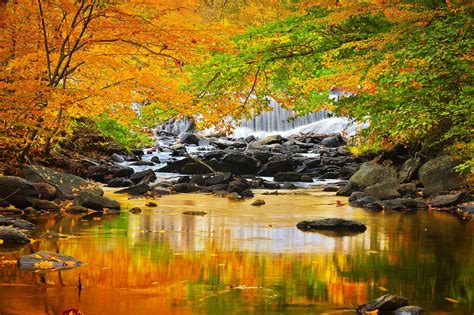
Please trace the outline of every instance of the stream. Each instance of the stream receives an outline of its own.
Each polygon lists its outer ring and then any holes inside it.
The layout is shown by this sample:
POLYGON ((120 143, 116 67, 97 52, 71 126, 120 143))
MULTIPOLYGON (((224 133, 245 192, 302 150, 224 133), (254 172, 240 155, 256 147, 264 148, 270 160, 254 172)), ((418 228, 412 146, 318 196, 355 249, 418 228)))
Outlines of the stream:
POLYGON ((356 306, 386 293, 405 295, 411 304, 421 306, 430 314, 470 314, 474 308, 474 226, 460 221, 449 213, 422 211, 407 213, 391 211, 375 212, 347 206, 335 207, 336 200, 348 201, 317 188, 283 191, 280 195, 262 195, 263 191, 256 190, 256 198, 264 199, 266 204, 260 207, 250 206, 252 200, 234 201, 207 194, 180 194, 164 196, 156 200, 157 207, 144 207, 147 200, 114 194, 112 189, 107 189, 106 194, 119 200, 122 207, 121 215, 84 218, 72 215, 47 217, 38 221, 39 231, 53 231, 59 233, 59 239, 38 241, 18 252, 3 251, 1 255, 8 260, 40 250, 48 250, 74 256, 87 264, 69 271, 42 273, 21 272, 16 265, 6 265, 0 268, 0 314, 59 314, 72 308, 86 314, 352 314, 356 306), (342 217, 363 222, 369 227, 365 233, 341 237, 300 231, 295 226, 298 221, 326 217, 342 217), (205 211, 205 216, 184 215, 183 211, 205 211), (128 209, 139 205, 144 210, 139 214, 131 214, 128 209), (79 280, 83 290, 78 289, 79 280))

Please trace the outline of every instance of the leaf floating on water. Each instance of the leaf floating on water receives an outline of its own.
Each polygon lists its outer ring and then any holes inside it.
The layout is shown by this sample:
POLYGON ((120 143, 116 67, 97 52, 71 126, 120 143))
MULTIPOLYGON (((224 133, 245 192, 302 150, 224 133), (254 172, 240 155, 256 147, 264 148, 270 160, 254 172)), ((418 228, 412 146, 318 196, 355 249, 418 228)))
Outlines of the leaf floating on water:
POLYGON ((445 297, 444 299, 450 302, 455 303, 460 303, 460 301, 452 298, 445 297))
MULTIPOLYGON (((35 268, 42 269, 52 269, 54 267, 54 263, 51 261, 42 261, 40 262, 36 262, 34 265, 35 268)), ((38 254, 37 256, 39 256, 38 254)))
POLYGON ((165 230, 160 230, 159 233, 163 233, 162 234, 166 232, 165 230))
POLYGON ((364 313, 367 315, 373 315, 378 314, 378 310, 376 309, 377 310, 367 311, 364 313))
POLYGON ((2 239, 0 239, 0 245, 4 243, 4 240, 2 239))
POLYGON ((382 286, 379 286, 378 289, 385 292, 389 290, 388 289, 382 286))

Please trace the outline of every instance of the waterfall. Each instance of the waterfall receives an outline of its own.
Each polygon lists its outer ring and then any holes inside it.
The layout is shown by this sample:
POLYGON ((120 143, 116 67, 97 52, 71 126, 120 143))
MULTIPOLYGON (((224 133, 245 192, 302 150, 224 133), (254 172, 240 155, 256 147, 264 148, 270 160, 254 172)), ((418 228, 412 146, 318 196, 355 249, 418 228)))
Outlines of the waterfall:
POLYGON ((277 131, 284 131, 289 130, 315 122, 326 118, 329 116, 329 112, 325 110, 306 114, 302 116, 295 117, 296 113, 295 112, 284 108, 272 98, 269 98, 272 111, 264 112, 253 118, 254 119, 240 121, 237 125, 238 127, 245 128, 255 131, 264 131, 268 132, 277 131))

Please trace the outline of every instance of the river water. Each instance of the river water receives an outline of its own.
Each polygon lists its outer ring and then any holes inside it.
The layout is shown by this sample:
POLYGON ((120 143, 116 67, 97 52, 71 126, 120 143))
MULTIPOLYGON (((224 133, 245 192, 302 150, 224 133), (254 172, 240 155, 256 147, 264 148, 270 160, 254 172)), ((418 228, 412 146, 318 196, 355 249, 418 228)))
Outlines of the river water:
POLYGON ((374 212, 347 206, 335 207, 336 200, 347 200, 313 188, 280 195, 263 195, 258 190, 256 198, 264 199, 267 204, 257 208, 250 205, 252 200, 238 202, 207 194, 184 194, 164 196, 156 200, 157 207, 145 207, 146 200, 114 195, 121 202, 123 209, 120 215, 91 218, 69 215, 54 218, 46 217, 39 221, 40 230, 61 233, 59 240, 41 240, 16 252, 0 249, 6 261, 40 250, 49 250, 72 256, 84 261, 86 265, 76 269, 61 272, 35 273, 21 272, 13 263, 0 267, 0 314, 59 314, 68 309, 79 310, 85 314, 352 314, 356 306, 386 293, 400 294, 407 297, 411 304, 422 306, 430 314, 472 314, 474 307, 474 224, 460 221, 448 213, 421 211, 411 213, 389 212, 374 212), (340 217, 362 221, 369 227, 365 233, 341 237, 299 231, 295 226, 298 220, 340 217), (205 211, 205 216, 184 215, 183 211, 205 211), (128 208, 142 206, 142 214, 130 214, 128 208), (78 289, 79 278, 82 288, 78 289))

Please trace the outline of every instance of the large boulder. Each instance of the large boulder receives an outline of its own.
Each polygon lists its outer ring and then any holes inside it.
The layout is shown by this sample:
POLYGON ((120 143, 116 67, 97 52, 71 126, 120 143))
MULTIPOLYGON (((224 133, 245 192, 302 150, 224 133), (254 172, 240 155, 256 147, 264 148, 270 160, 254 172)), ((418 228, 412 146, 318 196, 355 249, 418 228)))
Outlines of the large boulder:
POLYGON ((142 195, 149 191, 151 189, 149 185, 146 183, 142 183, 140 184, 134 185, 124 189, 119 190, 114 193, 118 193, 127 194, 134 196, 142 195))
POLYGON ((296 168, 298 164, 295 160, 288 156, 284 155, 282 156, 276 156, 269 159, 268 163, 264 164, 263 166, 258 173, 259 175, 268 176, 272 176, 277 173, 280 172, 287 172, 292 171, 296 168))
POLYGON ((16 207, 21 208, 25 208, 31 206, 33 199, 38 198, 39 196, 37 188, 29 181, 19 177, 11 176, 0 176, 0 199, 4 199, 16 207))
POLYGON ((338 134, 338 135, 327 137, 323 139, 322 138, 321 144, 326 147, 337 147, 341 146, 345 144, 345 141, 342 136, 338 134))
POLYGON ((397 180, 393 178, 384 181, 367 187, 364 191, 366 195, 371 196, 377 199, 382 200, 391 199, 401 197, 399 192, 400 186, 397 180))
POLYGON ((21 171, 22 177, 32 182, 45 182, 55 187, 58 193, 57 197, 71 199, 78 195, 79 192, 84 191, 91 191, 96 194, 101 195, 103 194, 103 190, 98 186, 91 182, 77 176, 63 173, 43 166, 32 165, 23 167, 21 171))
POLYGON ((21 256, 18 262, 19 267, 21 271, 30 271, 34 272, 38 271, 57 270, 65 270, 75 268, 83 265, 82 262, 70 256, 60 254, 47 251, 40 251, 29 255, 21 256))
POLYGON ((338 218, 325 218, 325 219, 310 221, 302 221, 297 224, 297 228, 304 231, 320 230, 341 231, 364 232, 367 227, 363 224, 359 222, 355 221, 338 218))
POLYGON ((255 174, 260 166, 260 162, 256 159, 249 155, 239 152, 230 152, 223 156, 221 161, 225 163, 231 164, 237 167, 239 171, 237 174, 255 174))
POLYGON ((183 132, 179 137, 180 142, 184 144, 193 144, 198 145, 199 143, 199 139, 195 134, 188 132, 183 132))
POLYGON ((404 162, 399 172, 398 177, 400 182, 403 183, 409 182, 413 179, 421 164, 421 159, 419 158, 410 158, 404 162))
POLYGON ((281 135, 271 135, 258 142, 258 144, 262 145, 266 145, 278 143, 281 144, 284 140, 281 135))
POLYGON ((274 175, 274 181, 277 182, 313 182, 313 178, 311 176, 294 172, 279 172, 274 175))
POLYGON ((131 175, 130 178, 131 181, 136 184, 141 183, 150 183, 156 180, 157 178, 155 173, 152 169, 148 169, 140 172, 137 172, 131 175))
POLYGON ((57 189, 53 186, 47 183, 33 183, 33 187, 34 185, 38 191, 40 200, 41 199, 50 200, 50 201, 55 199, 57 193, 57 189))
POLYGON ((34 199, 32 202, 32 207, 35 209, 39 210, 43 210, 51 212, 60 212, 61 208, 59 205, 51 201, 39 199, 34 199))
POLYGON ((466 196, 467 194, 464 192, 456 192, 458 193, 451 194, 441 195, 434 197, 431 201, 433 207, 449 207, 461 203, 466 196))
POLYGON ((465 180, 458 174, 454 170, 456 163, 451 157, 444 155, 427 162, 421 166, 418 173, 420 182, 428 193, 437 193, 466 187, 465 180))
POLYGON ((17 245, 26 244, 30 243, 30 240, 26 234, 15 228, 9 227, 0 227, 0 239, 4 242, 1 242, 5 245, 17 245))
POLYGON ((10 226, 17 229, 24 230, 32 230, 35 228, 35 224, 25 220, 17 218, 13 218, 0 216, 0 226, 4 227, 9 226, 10 226))
POLYGON ((371 301, 366 304, 360 305, 357 309, 357 314, 365 314, 370 311, 378 310, 379 312, 384 311, 393 311, 400 308, 408 305, 408 299, 404 297, 390 294, 386 294, 376 299, 371 301))
POLYGON ((389 179, 396 178, 397 174, 396 169, 390 166, 386 166, 372 162, 367 162, 362 164, 359 170, 355 174, 351 176, 350 181, 355 183, 361 188, 365 188, 372 185, 383 182, 389 179))
POLYGON ((90 191, 81 191, 76 199, 77 204, 84 207, 99 211, 103 211, 104 209, 108 209, 114 211, 120 210, 120 205, 117 201, 110 198, 101 196, 94 193, 90 191))

